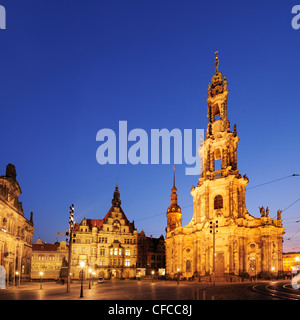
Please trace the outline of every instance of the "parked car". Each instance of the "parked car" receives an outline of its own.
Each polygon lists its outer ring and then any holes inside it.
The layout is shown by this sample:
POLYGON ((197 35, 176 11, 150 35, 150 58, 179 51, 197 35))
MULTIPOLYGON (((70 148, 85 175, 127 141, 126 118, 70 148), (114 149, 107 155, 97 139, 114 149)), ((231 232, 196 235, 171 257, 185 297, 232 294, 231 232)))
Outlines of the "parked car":
POLYGON ((103 283, 104 282, 104 278, 103 277, 99 277, 101 278, 98 278, 98 283, 103 283))

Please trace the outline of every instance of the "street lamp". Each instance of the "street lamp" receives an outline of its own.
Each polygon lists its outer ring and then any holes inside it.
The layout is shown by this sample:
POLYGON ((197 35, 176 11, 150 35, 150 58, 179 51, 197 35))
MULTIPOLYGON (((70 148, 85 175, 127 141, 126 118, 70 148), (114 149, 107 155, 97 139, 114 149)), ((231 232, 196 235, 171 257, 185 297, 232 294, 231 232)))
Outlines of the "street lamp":
POLYGON ((42 289, 42 280, 43 272, 40 272, 40 289, 42 289))
POLYGON ((177 284, 179 284, 179 278, 180 274, 179 276, 180 268, 177 268, 177 284))
POLYGON ((152 282, 153 284, 154 274, 155 273, 153 269, 151 273, 152 275, 152 282))
POLYGON ((274 281, 275 275, 275 269, 274 265, 271 269, 272 273, 272 277, 274 281))
POLYGON ((83 296, 83 275, 84 269, 83 269, 85 266, 85 262, 83 261, 80 262, 80 267, 82 268, 81 273, 81 283, 80 298, 84 297, 83 296))

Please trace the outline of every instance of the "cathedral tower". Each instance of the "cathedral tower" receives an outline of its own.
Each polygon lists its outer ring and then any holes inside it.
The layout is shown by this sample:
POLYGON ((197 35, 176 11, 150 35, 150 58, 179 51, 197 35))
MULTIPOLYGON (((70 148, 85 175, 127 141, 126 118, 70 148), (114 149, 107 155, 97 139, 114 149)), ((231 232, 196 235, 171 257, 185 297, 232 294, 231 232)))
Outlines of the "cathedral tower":
POLYGON ((204 150, 201 150, 203 157, 203 169, 197 187, 192 190, 195 208, 194 217, 196 221, 215 218, 220 215, 233 218, 244 217, 247 212, 245 205, 245 191, 248 180, 247 176, 242 177, 238 170, 237 161, 237 150, 239 139, 237 135, 235 124, 232 132, 230 129, 230 124, 227 112, 227 97, 229 92, 227 88, 227 82, 226 78, 218 69, 219 64, 218 55, 215 56, 215 73, 212 78, 208 88, 207 109, 208 124, 206 134, 206 138, 203 145, 204 150))
POLYGON ((166 272, 169 276, 177 277, 179 272, 185 277, 214 275, 222 277, 227 275, 252 276, 264 277, 276 274, 280 275, 282 271, 282 239, 284 232, 281 217, 281 211, 277 211, 277 219, 269 217, 269 210, 265 213, 263 207, 260 208, 260 218, 254 217, 246 210, 245 199, 246 187, 249 181, 246 175, 242 176, 239 172, 237 161, 237 150, 239 139, 235 125, 231 129, 227 111, 227 99, 228 95, 227 80, 219 70, 219 62, 218 55, 215 55, 215 72, 208 87, 207 109, 208 123, 206 133, 206 139, 200 144, 199 155, 201 159, 202 172, 196 187, 192 186, 191 193, 193 198, 194 210, 192 220, 185 226, 181 226, 181 211, 177 210, 177 190, 174 183, 172 188, 171 203, 167 213, 168 221, 166 240, 166 272), (212 232, 211 226, 215 226, 217 232, 212 232))

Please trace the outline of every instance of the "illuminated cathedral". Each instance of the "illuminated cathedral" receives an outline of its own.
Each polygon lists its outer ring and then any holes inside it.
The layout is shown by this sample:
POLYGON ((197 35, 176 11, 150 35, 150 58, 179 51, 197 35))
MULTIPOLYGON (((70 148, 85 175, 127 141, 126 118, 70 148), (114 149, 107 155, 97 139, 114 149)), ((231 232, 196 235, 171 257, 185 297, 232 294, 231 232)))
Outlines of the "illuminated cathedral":
POLYGON ((207 110, 208 123, 206 133, 206 137, 199 149, 199 155, 201 159, 201 174, 196 187, 192 187, 191 191, 194 207, 193 216, 191 220, 186 226, 182 226, 182 214, 181 209, 177 202, 177 191, 174 178, 171 197, 171 204, 167 210, 166 247, 166 273, 171 277, 182 276, 187 278, 213 275, 223 277, 227 275, 246 276, 267 276, 280 274, 282 270, 282 246, 284 230, 282 226, 281 210, 277 210, 277 219, 269 217, 269 209, 260 208, 261 217, 257 218, 251 215, 247 210, 245 203, 245 197, 246 187, 249 181, 247 176, 240 174, 237 162, 237 150, 239 139, 237 134, 236 125, 231 129, 227 111, 227 101, 228 93, 226 77, 218 70, 219 66, 218 54, 215 58, 215 72, 208 87, 207 110))

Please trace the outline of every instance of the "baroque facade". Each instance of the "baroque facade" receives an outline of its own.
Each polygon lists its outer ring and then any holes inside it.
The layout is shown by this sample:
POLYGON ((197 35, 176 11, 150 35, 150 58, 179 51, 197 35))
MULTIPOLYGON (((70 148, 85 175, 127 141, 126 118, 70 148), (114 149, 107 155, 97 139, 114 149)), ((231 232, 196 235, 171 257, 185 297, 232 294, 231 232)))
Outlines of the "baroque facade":
POLYGON ((239 172, 237 161, 237 149, 239 140, 235 124, 232 132, 227 112, 227 99, 228 93, 226 77, 218 70, 219 62, 217 54, 215 60, 215 72, 208 87, 207 109, 208 123, 205 142, 201 141, 199 152, 201 160, 201 174, 197 186, 190 189, 193 197, 194 209, 192 220, 183 228, 181 221, 182 212, 177 203, 177 191, 174 180, 171 197, 171 204, 167 211, 166 248, 166 272, 170 277, 180 274, 186 277, 210 275, 222 276, 227 275, 250 276, 266 276, 271 273, 280 274, 282 270, 282 244, 284 231, 281 218, 281 209, 277 213, 277 220, 269 217, 269 209, 260 208, 261 217, 257 218, 251 215, 247 210, 245 203, 245 197, 246 187, 249 181, 246 175, 242 176, 239 172))
POLYGON ((29 279, 30 277, 31 266, 32 244, 33 233, 34 229, 33 224, 33 216, 32 212, 29 220, 24 215, 22 204, 19 200, 19 197, 22 192, 19 184, 16 179, 17 176, 15 166, 9 163, 6 168, 6 176, 0 176, 0 266, 4 266, 7 281, 14 280, 29 279))
POLYGON ((116 186, 112 201, 112 206, 103 219, 88 219, 84 218, 80 223, 75 225, 73 234, 71 262, 71 271, 72 277, 79 278, 79 274, 81 270, 80 262, 85 262, 84 274, 87 278, 89 268, 96 273, 96 277, 102 277, 109 278, 113 277, 118 278, 132 278, 136 276, 136 270, 138 243, 138 233, 133 222, 129 221, 121 207, 120 195, 118 186, 116 186))

